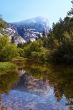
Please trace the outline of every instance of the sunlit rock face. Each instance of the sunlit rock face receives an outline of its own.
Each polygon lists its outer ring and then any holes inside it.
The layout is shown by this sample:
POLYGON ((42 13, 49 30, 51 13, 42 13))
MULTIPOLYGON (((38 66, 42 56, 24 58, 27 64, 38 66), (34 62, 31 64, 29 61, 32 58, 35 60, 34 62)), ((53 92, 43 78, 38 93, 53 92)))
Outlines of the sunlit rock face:
POLYGON ((11 25, 16 29, 17 33, 21 36, 27 41, 38 38, 38 36, 42 37, 43 32, 45 35, 49 32, 49 23, 48 19, 41 17, 38 17, 34 18, 22 21, 9 24, 11 25))
POLYGON ((4 30, 3 28, 3 33, 4 33, 8 36, 10 41, 13 39, 13 42, 16 44, 20 44, 21 43, 22 44, 26 42, 17 32, 14 28, 9 25, 7 25, 7 26, 4 30))

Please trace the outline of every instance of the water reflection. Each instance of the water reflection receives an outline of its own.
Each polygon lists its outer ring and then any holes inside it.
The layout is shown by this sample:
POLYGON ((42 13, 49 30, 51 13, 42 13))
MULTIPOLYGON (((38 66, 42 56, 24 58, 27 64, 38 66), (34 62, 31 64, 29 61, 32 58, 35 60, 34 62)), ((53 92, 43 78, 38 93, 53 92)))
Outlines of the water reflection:
POLYGON ((16 83, 19 77, 17 73, 15 73, 11 72, 11 73, 0 75, 0 92, 1 94, 6 93, 10 92, 8 91, 11 90, 15 83, 15 81, 16 83))
POLYGON ((7 77, 5 76, 1 76, 0 79, 0 89, 2 105, 7 108, 5 109, 8 110, 72 110, 73 104, 73 67, 50 65, 47 66, 43 65, 44 66, 34 64, 30 65, 31 64, 26 64, 22 67, 24 68, 19 67, 20 78, 17 82, 16 80, 18 79, 17 75, 13 74, 8 75, 7 77), (7 92, 9 91, 9 93, 7 94, 4 93, 7 92), (5 79, 6 78, 8 79, 5 79), (16 82, 18 83, 15 83, 16 82))
POLYGON ((60 65, 61 66, 55 65, 50 65, 46 67, 47 66, 40 67, 42 66, 36 65, 38 66, 34 65, 29 66, 31 65, 27 65, 23 68, 27 69, 25 70, 28 71, 29 74, 33 74, 31 75, 37 78, 42 79, 44 81, 48 80, 50 85, 53 86, 54 86, 54 90, 55 96, 59 102, 64 98, 62 97, 66 97, 67 101, 66 104, 71 106, 69 107, 72 108, 73 106, 73 66, 69 66, 71 67, 60 65), (29 67, 29 71, 28 69, 29 67))
POLYGON ((18 74, 15 72, 10 71, 12 72, 8 73, 5 74, 1 75, 0 74, 0 110, 7 110, 6 107, 4 107, 2 100, 2 95, 1 94, 5 93, 8 94, 8 92, 12 89, 14 85, 17 81, 19 78, 18 74))

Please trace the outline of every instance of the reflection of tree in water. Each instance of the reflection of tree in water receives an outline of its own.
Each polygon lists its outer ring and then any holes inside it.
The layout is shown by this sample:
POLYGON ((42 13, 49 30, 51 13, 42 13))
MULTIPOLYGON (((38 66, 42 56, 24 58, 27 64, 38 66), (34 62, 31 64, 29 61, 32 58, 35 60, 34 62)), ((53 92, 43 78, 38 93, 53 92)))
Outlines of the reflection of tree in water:
POLYGON ((17 73, 11 72, 7 74, 0 75, 0 93, 4 93, 9 91, 13 86, 16 81, 17 81, 18 77, 17 73))
POLYGON ((3 105, 2 98, 1 94, 6 93, 8 93, 11 88, 12 90, 12 88, 18 79, 18 74, 16 72, 12 71, 9 73, 5 73, 7 74, 0 75, 0 110, 7 110, 7 108, 3 105))
POLYGON ((73 91, 72 93, 73 89, 73 68, 71 67, 66 66, 68 67, 65 66, 64 68, 64 66, 58 67, 60 66, 54 68, 53 67, 54 71, 53 75, 55 75, 55 79, 52 79, 53 84, 55 85, 55 90, 57 94, 57 90, 59 94, 60 92, 62 98, 63 93, 67 98, 73 98, 73 91))
POLYGON ((7 110, 7 107, 4 106, 1 99, 1 94, 0 97, 0 110, 7 110))
POLYGON ((56 96, 58 101, 60 101, 63 96, 65 96, 67 98, 68 102, 68 103, 66 104, 71 105, 73 106, 73 68, 71 65, 70 67, 66 66, 55 66, 57 65, 51 67, 52 73, 47 75, 49 76, 48 77, 50 81, 54 84, 55 96, 56 96))
POLYGON ((31 66, 29 65, 25 67, 25 70, 29 72, 31 75, 32 73, 32 76, 42 79, 44 80, 42 81, 46 81, 48 79, 51 84, 55 86, 54 87, 55 95, 58 101, 60 101, 63 96, 64 96, 68 99, 68 103, 69 105, 73 105, 73 67, 71 66, 67 67, 69 66, 60 66, 62 65, 58 66, 50 65, 47 67, 46 66, 32 65, 31 66))

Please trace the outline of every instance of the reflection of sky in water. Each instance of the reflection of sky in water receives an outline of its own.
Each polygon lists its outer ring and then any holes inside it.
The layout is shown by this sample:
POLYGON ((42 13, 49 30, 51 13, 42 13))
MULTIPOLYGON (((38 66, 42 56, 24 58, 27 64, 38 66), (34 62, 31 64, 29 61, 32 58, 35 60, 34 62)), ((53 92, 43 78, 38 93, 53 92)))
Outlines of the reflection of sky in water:
POLYGON ((4 94, 2 96, 2 100, 5 107, 10 108, 6 110, 69 110, 66 108, 69 108, 65 105, 66 101, 66 99, 64 96, 60 102, 57 102, 57 101, 54 95, 54 91, 53 88, 50 88, 49 92, 45 95, 46 94, 40 95, 39 95, 32 93, 29 91, 28 92, 26 91, 13 90, 12 89, 8 95, 4 94))
POLYGON ((62 105, 66 105, 67 104, 67 100, 65 96, 63 96, 60 101, 60 102, 62 105))

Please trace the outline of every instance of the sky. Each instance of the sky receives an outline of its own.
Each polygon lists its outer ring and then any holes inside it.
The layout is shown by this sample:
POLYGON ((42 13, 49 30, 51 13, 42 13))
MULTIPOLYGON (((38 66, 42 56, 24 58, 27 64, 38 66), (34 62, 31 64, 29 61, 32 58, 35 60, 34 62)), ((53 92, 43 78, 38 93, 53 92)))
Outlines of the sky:
POLYGON ((53 22, 57 22, 61 16, 62 20, 67 14, 68 10, 69 11, 71 7, 71 3, 70 1, 72 0, 0 0, 0 14, 3 18, 5 20, 8 22, 13 22, 20 21, 31 18, 40 16, 43 17, 48 18, 50 26, 51 25, 52 25, 53 22))

